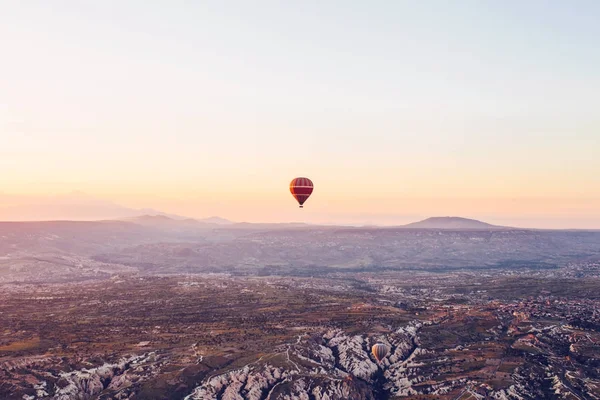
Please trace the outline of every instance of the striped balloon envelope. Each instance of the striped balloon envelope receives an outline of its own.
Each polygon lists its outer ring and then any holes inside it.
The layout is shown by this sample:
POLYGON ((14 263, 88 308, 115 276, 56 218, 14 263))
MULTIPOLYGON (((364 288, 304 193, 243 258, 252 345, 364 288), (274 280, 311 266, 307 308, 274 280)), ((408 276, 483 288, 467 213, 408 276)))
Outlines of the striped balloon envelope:
POLYGON ((292 180, 290 184, 290 191, 299 204, 300 208, 303 208, 303 205, 313 192, 313 184, 311 180, 303 177, 299 177, 292 180))
POLYGON ((372 348, 372 353, 379 363, 387 355, 389 350, 387 346, 385 344, 381 343, 376 343, 372 348))

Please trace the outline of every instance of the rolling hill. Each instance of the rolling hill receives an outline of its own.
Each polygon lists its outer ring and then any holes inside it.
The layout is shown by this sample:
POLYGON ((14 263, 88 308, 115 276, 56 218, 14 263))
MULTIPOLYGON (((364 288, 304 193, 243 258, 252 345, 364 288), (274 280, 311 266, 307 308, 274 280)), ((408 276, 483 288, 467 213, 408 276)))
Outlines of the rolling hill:
POLYGON ((405 228, 428 229, 470 230, 489 229, 500 229, 505 227, 489 224, 478 220, 459 217, 431 217, 424 220, 401 226, 405 228))

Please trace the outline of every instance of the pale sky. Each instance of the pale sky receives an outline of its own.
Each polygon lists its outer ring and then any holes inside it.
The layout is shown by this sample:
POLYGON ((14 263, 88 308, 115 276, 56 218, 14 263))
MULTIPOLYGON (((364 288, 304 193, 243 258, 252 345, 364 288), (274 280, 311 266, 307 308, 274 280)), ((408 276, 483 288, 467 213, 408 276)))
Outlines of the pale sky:
POLYGON ((194 217, 216 215, 246 221, 368 222, 391 223, 433 215, 464 215, 517 226, 600 227, 600 1, 585 1, 329 1, 8 1, 0 2, 0 187, 1 199, 47 198, 76 190, 129 207, 147 207, 194 217), (315 182, 315 192, 300 213, 287 189, 290 179, 306 175, 315 182))

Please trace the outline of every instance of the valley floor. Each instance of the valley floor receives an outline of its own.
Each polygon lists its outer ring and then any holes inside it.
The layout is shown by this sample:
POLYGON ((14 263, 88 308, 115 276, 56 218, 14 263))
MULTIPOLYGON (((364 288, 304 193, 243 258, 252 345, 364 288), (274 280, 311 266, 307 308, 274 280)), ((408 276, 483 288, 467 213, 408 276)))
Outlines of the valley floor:
POLYGON ((415 398, 466 399, 489 398, 551 398, 600 399, 600 280, 594 278, 578 279, 558 279, 534 277, 480 276, 473 274, 363 274, 350 277, 308 278, 271 277, 237 278, 215 275, 195 275, 163 277, 116 276, 109 280, 67 284, 3 286, 0 296, 0 398, 7 399, 253 399, 378 399, 415 398), (368 351, 374 342, 387 342, 392 352, 379 364, 368 351))

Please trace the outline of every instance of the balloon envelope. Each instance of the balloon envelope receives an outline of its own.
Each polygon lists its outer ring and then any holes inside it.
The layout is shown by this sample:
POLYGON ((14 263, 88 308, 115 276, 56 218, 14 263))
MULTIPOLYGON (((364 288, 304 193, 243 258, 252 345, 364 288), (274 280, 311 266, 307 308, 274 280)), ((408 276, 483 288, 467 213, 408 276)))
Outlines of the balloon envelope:
POLYGON ((313 184, 311 180, 307 178, 303 177, 299 177, 292 180, 290 184, 290 192, 298 202, 301 208, 303 208, 303 205, 313 192, 313 184))
POLYGON ((378 343, 372 346, 372 353, 379 363, 386 355, 387 355, 389 350, 387 346, 382 343, 378 343))

